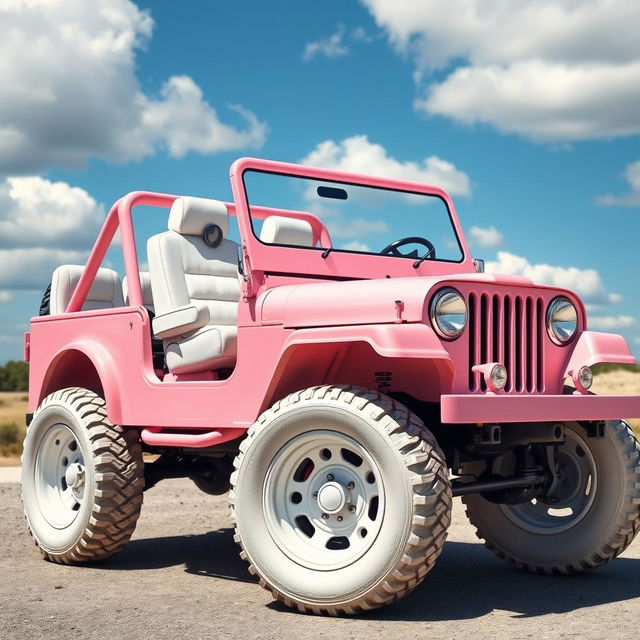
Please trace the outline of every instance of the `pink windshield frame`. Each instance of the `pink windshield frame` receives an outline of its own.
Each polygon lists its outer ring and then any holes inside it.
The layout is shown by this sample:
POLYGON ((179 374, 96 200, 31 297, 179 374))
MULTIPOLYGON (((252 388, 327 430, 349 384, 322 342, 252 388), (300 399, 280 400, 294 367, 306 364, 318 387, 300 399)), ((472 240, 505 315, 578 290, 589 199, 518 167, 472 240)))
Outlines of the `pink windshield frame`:
POLYGON ((264 272, 287 273, 325 277, 358 278, 410 277, 430 275, 441 275, 473 272, 474 268, 454 205, 447 193, 438 187, 414 182, 402 181, 253 158, 241 158, 231 166, 230 176, 240 233, 253 270, 264 272), (461 262, 425 261, 417 268, 413 268, 413 261, 377 255, 336 251, 323 258, 321 251, 264 244, 255 236, 251 224, 251 212, 255 217, 257 207, 249 205, 243 178, 246 171, 255 171, 352 184, 440 197, 447 205, 463 257, 461 262))

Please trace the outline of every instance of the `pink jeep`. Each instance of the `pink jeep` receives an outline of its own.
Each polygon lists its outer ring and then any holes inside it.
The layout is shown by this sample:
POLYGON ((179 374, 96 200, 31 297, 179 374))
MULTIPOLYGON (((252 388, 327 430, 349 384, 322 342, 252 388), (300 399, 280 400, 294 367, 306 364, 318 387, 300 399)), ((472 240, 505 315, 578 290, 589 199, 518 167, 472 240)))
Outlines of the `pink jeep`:
POLYGON ((230 169, 234 202, 142 192, 129 193, 112 207, 85 267, 65 265, 55 270, 48 298, 25 338, 25 359, 30 362, 29 424, 23 455, 23 500, 29 528, 45 559, 61 563, 95 561, 122 549, 131 536, 140 512, 143 491, 166 477, 188 476, 206 493, 229 493, 240 555, 275 598, 306 612, 337 614, 362 612, 399 599, 420 583, 440 555, 450 522, 452 497, 462 496, 469 518, 490 549, 513 564, 533 572, 571 574, 603 564, 624 551, 640 528, 640 445, 621 417, 640 417, 640 397, 591 395, 592 364, 634 362, 623 337, 588 331, 584 305, 574 293, 517 277, 483 274, 481 262, 471 260, 451 199, 438 187, 253 159, 240 159, 230 169), (168 230, 148 238, 148 271, 140 273, 130 211, 139 204, 169 210, 168 230), (125 281, 112 269, 100 268, 117 228, 121 234, 125 281))

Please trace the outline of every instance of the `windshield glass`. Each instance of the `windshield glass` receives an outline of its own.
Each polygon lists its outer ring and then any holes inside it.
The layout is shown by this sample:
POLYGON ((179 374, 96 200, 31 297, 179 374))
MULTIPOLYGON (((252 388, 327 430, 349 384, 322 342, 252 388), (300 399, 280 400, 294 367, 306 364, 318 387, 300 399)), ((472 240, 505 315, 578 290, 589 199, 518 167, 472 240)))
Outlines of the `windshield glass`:
POLYGON ((330 181, 251 170, 247 170, 243 176, 254 233, 263 243, 290 246, 302 246, 308 249, 384 255, 402 259, 462 262, 463 256, 446 202, 438 196, 330 181), (284 232, 274 233, 272 223, 265 224, 265 212, 262 207, 315 214, 326 227, 331 239, 331 245, 325 238, 314 237, 315 242, 303 240, 305 234, 284 232))

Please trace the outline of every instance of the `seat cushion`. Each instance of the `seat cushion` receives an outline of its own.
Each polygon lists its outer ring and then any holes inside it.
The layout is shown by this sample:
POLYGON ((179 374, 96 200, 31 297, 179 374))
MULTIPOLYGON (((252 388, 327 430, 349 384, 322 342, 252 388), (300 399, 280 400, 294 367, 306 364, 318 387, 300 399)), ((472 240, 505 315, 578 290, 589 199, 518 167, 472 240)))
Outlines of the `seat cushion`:
POLYGON ((218 327, 206 326, 190 336, 182 336, 179 341, 165 340, 165 350, 166 364, 170 371, 176 374, 191 372, 195 370, 202 371, 235 366, 237 347, 237 329, 233 327, 218 327))

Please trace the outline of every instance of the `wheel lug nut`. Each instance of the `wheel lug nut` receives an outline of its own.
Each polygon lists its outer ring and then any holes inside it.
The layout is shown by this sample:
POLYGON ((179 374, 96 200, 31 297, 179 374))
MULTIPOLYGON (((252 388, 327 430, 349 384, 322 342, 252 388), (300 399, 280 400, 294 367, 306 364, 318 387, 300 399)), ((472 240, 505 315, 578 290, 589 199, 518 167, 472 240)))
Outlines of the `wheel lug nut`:
POLYGON ((316 499, 317 499, 318 495, 318 492, 314 492, 313 494, 313 498, 316 499))
POLYGON ((322 515, 322 519, 327 520, 328 520, 329 516, 328 514, 324 513, 322 515))
POLYGON ((338 522, 342 522, 343 521, 343 517, 342 516, 338 516, 337 518, 338 522))
POLYGON ((327 480, 329 481, 333 481, 335 479, 333 474, 328 474, 327 476, 327 480))
POLYGON ((357 508, 353 505, 349 505, 348 509, 349 513, 354 513, 356 509, 357 508))
POLYGON ((355 485, 354 482, 350 482, 346 485, 348 487, 346 488, 350 490, 354 489, 355 485))

